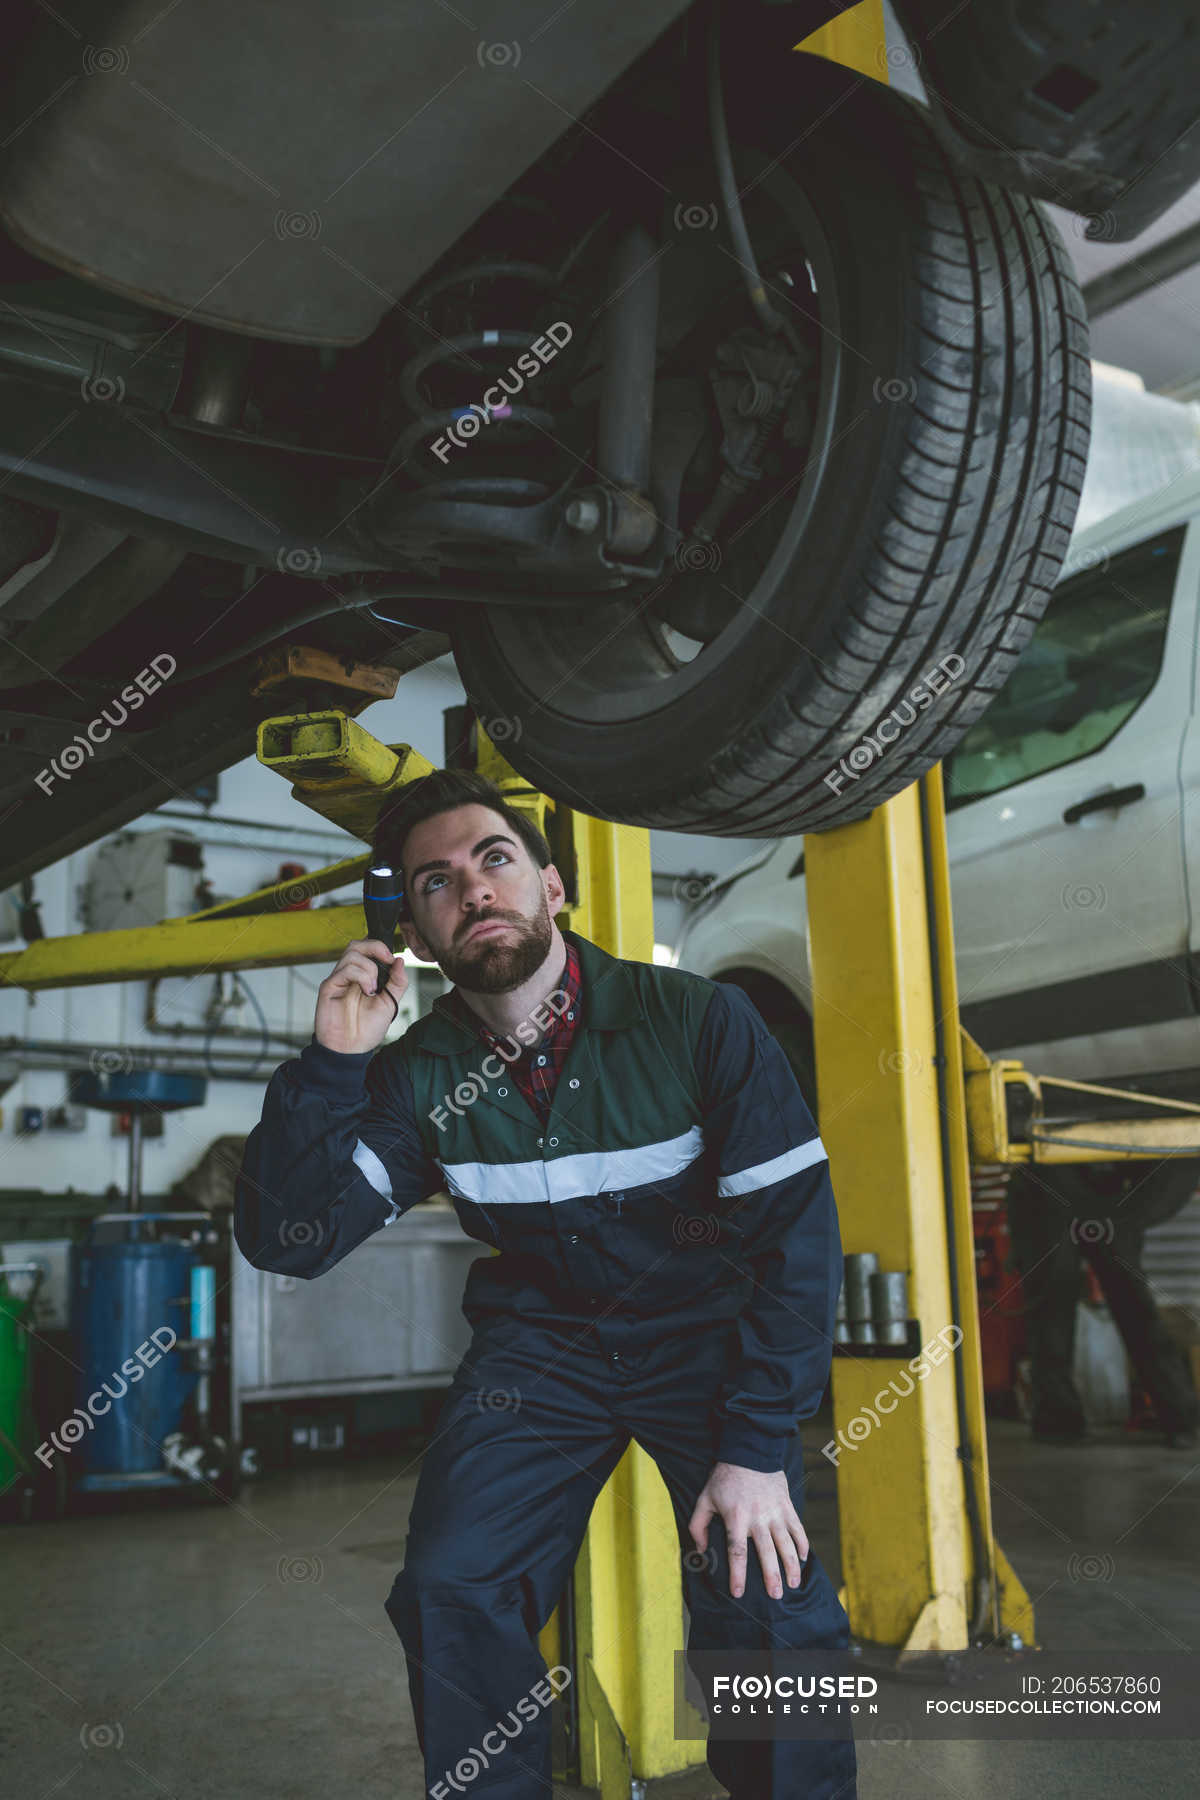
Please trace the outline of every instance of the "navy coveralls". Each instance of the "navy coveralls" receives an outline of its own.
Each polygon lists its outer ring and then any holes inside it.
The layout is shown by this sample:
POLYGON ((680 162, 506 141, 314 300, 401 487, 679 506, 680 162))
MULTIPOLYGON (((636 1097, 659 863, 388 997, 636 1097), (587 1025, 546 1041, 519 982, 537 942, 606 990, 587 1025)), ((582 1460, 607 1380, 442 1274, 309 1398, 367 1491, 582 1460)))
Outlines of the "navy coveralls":
MULTIPOLYGON (((550 1715, 538 1638, 576 1562, 593 1503, 633 1438, 657 1463, 678 1525, 689 1652, 846 1647, 849 1622, 815 1548, 798 1587, 769 1597, 751 1539, 743 1596, 731 1596, 724 1523, 714 1515, 703 1554, 686 1527, 717 1460, 786 1473, 793 1505, 803 1518, 803 1464, 797 1422, 817 1409, 828 1375, 842 1253, 827 1160, 804 1100, 780 1048, 742 990, 679 970, 615 959, 571 931, 583 968, 584 1008, 543 1128, 498 1059, 480 1065, 480 1041, 443 1003, 378 1054, 340 1055, 314 1042, 273 1075, 238 1178, 234 1235, 255 1266, 314 1278, 432 1192, 447 1189, 467 1232, 501 1251, 472 1264, 462 1307, 474 1330, 422 1461, 402 1567, 385 1604, 404 1646, 412 1706, 431 1800, 466 1792, 483 1800, 551 1800, 550 1715), (465 1104, 467 1065, 479 1081, 465 1104)), ((854 1800, 853 1742, 709 1740, 708 1765, 737 1800, 854 1800)))

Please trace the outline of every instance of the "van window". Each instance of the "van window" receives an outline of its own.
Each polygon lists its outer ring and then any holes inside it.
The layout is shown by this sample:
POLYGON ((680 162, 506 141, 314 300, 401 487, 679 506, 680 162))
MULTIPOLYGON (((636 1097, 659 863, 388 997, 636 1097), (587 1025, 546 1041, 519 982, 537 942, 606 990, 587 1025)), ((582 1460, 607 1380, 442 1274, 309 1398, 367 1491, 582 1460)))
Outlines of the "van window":
POLYGON ((1185 528, 1180 526, 1059 582, 1043 617, 1004 687, 944 763, 947 806, 983 797, 1095 752, 1110 740, 1151 691, 1161 668, 1170 607, 1185 528))

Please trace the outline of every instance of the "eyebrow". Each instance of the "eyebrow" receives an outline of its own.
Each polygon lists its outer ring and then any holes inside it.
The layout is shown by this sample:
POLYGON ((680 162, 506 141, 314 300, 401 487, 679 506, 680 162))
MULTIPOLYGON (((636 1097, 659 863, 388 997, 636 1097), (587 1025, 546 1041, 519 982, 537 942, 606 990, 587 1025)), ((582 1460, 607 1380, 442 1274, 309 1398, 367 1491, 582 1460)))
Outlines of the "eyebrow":
MULTIPOLYGON (((469 854, 472 858, 479 855, 488 848, 498 843, 509 844, 513 849, 517 848, 515 840, 505 834, 492 834, 480 839, 472 848, 469 854)), ((410 886, 414 886, 420 876, 429 871, 448 868, 450 864, 448 859, 442 858, 424 862, 410 876, 410 886)))

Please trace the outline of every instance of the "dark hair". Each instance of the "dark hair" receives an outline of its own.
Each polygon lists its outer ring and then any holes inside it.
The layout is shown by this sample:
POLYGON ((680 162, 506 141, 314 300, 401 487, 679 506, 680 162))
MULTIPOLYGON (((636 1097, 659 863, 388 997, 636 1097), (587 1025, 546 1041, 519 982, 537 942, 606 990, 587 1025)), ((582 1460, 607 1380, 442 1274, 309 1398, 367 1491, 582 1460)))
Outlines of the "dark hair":
MULTIPOLYGON (((508 803, 499 787, 484 775, 466 769, 437 770, 406 785, 395 799, 381 812, 376 828, 372 851, 374 860, 402 869, 403 847, 413 827, 431 817, 471 804, 483 805, 500 816, 540 869, 552 861, 552 852, 545 836, 528 815, 508 803)), ((411 897, 406 895, 406 910, 411 914, 411 897)))

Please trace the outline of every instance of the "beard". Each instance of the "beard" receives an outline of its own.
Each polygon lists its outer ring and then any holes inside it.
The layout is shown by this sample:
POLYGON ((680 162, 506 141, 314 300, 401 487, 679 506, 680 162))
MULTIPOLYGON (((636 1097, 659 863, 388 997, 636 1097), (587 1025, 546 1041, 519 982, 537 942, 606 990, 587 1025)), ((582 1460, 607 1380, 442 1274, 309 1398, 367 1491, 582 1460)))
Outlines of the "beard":
POLYGON ((438 957, 438 965, 449 980, 468 991, 484 994, 504 993, 520 986, 534 974, 548 956, 552 941, 552 924, 546 896, 543 890, 538 911, 532 919, 494 910, 473 920, 468 930, 488 920, 500 920, 514 928, 506 940, 490 934, 475 942, 468 940, 459 949, 449 948, 438 957))

